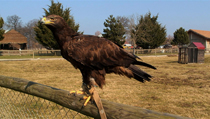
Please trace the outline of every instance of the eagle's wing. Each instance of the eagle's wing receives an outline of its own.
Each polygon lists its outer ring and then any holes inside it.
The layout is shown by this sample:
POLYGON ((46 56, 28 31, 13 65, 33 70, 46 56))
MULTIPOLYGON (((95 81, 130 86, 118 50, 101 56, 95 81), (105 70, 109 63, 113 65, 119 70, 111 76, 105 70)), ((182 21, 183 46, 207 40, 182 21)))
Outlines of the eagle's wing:
POLYGON ((84 36, 80 36, 74 37, 73 42, 69 44, 68 49, 68 55, 75 60, 80 63, 87 66, 99 69, 103 69, 105 67, 109 67, 120 66, 129 67, 130 64, 136 60, 134 55, 131 54, 126 52, 121 48, 114 43, 104 38, 101 38, 93 36, 88 36, 82 35, 84 36))

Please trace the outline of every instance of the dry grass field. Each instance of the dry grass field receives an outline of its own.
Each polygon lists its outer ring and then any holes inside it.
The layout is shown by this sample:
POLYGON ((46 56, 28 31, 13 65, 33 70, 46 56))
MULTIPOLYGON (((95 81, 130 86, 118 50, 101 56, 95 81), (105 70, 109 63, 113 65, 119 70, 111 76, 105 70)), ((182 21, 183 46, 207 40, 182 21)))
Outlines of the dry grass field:
MULTIPOLYGON (((143 61, 151 64, 157 67, 157 70, 150 69, 143 67, 141 67, 143 70, 154 76, 151 82, 141 83, 135 80, 113 74, 108 74, 106 77, 106 86, 104 86, 103 90, 97 89, 101 97, 102 98, 111 101, 144 108, 161 112, 164 112, 182 116, 200 119, 210 119, 210 75, 209 71, 210 67, 210 55, 205 56, 205 63, 199 64, 181 64, 177 63, 178 57, 141 57, 143 61)), ((67 90, 76 90, 80 88, 82 83, 81 75, 79 71, 73 68, 71 64, 64 60, 34 60, 30 61, 8 61, 0 62, 1 72, 0 70, 0 75, 10 76, 15 77, 22 78, 43 84, 62 89, 67 90)))

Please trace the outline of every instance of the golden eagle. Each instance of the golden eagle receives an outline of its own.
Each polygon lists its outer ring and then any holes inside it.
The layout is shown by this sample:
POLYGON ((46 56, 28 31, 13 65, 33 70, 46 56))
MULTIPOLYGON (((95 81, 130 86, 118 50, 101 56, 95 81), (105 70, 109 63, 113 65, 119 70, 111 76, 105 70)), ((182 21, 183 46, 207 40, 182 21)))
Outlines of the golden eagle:
POLYGON ((105 83, 105 75, 108 73, 113 73, 126 76, 130 78, 133 78, 143 83, 145 80, 150 81, 151 75, 148 74, 140 69, 136 65, 140 65, 155 69, 155 67, 149 64, 137 60, 138 57, 130 53, 126 52, 123 48, 118 45, 107 39, 96 36, 90 35, 82 35, 76 32, 68 26, 64 19, 57 15, 51 15, 42 18, 41 23, 47 26, 52 32, 60 47, 63 58, 70 62, 75 68, 80 70, 83 78, 83 83, 90 87, 90 78, 94 78, 95 81, 101 89, 105 83))

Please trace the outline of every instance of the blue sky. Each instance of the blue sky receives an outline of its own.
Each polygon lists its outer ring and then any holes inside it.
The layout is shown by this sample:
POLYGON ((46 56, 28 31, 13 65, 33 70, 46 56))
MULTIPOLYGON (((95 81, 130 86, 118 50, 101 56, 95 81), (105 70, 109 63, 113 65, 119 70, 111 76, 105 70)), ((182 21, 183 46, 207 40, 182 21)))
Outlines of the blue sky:
MULTIPOLYGON (((56 2, 58 1, 63 4, 64 8, 70 7, 71 11, 71 15, 74 15, 75 22, 80 24, 80 28, 79 31, 84 31, 84 34, 89 34, 94 35, 96 31, 103 32, 104 27, 103 23, 110 15, 114 15, 114 17, 120 16, 143 15, 144 15, 150 11, 152 15, 158 15, 158 22, 165 26, 167 31, 167 35, 173 35, 174 32, 182 26, 185 30, 193 29, 204 30, 210 30, 210 0, 53 0, 56 2)), ((22 22, 26 23, 31 20, 36 19, 40 19, 44 14, 44 10, 41 8, 46 8, 46 10, 51 3, 51 0, 0 0, 0 16, 6 21, 7 16, 17 15, 17 16, 21 17, 22 22)))

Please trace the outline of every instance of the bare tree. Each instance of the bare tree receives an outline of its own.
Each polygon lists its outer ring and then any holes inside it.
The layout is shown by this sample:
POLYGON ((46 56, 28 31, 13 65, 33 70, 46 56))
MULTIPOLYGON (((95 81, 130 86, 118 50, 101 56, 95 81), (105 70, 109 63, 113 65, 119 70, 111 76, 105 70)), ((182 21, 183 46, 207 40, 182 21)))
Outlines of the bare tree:
POLYGON ((134 47, 133 49, 133 53, 135 54, 135 50, 137 38, 137 35, 139 31, 139 25, 138 27, 139 22, 139 18, 140 19, 138 15, 131 15, 129 18, 129 24, 128 25, 130 37, 131 42, 134 47))
POLYGON ((6 29, 13 29, 17 31, 26 37, 27 37, 27 48, 31 49, 32 48, 42 48, 43 46, 39 44, 37 40, 35 38, 35 33, 34 28, 37 24, 39 20, 37 19, 31 20, 27 23, 24 25, 22 25, 22 22, 20 17, 16 15, 12 15, 14 16, 9 16, 8 15, 7 20, 4 27, 6 29))
POLYGON ((27 48, 29 49, 38 48, 42 48, 43 46, 39 44, 37 40, 35 39, 36 35, 35 36, 34 26, 35 28, 39 20, 38 19, 34 19, 32 20, 31 20, 22 27, 19 29, 19 32, 26 37, 27 37, 27 48))
POLYGON ((5 25, 7 29, 13 29, 17 31, 19 31, 20 28, 21 30, 22 25, 22 21, 20 20, 21 18, 19 16, 15 15, 11 16, 9 16, 8 15, 7 20, 5 24, 5 25))
POLYGON ((166 41, 162 44, 171 44, 171 43, 174 38, 173 36, 169 35, 166 37, 166 41))
POLYGON ((129 36, 129 23, 130 21, 128 17, 122 16, 118 16, 117 15, 116 20, 119 20, 124 27, 124 28, 126 31, 125 35, 126 33, 126 38, 128 34, 129 36))
POLYGON ((139 28, 138 30, 139 27, 137 26, 139 23, 140 18, 139 15, 132 15, 128 17, 123 16, 122 18, 122 16, 118 16, 117 19, 118 20, 121 22, 124 27, 124 28, 126 31, 125 36, 126 34, 126 40, 132 42, 130 43, 134 46, 133 51, 133 53, 135 53, 136 41, 138 32, 139 28))

